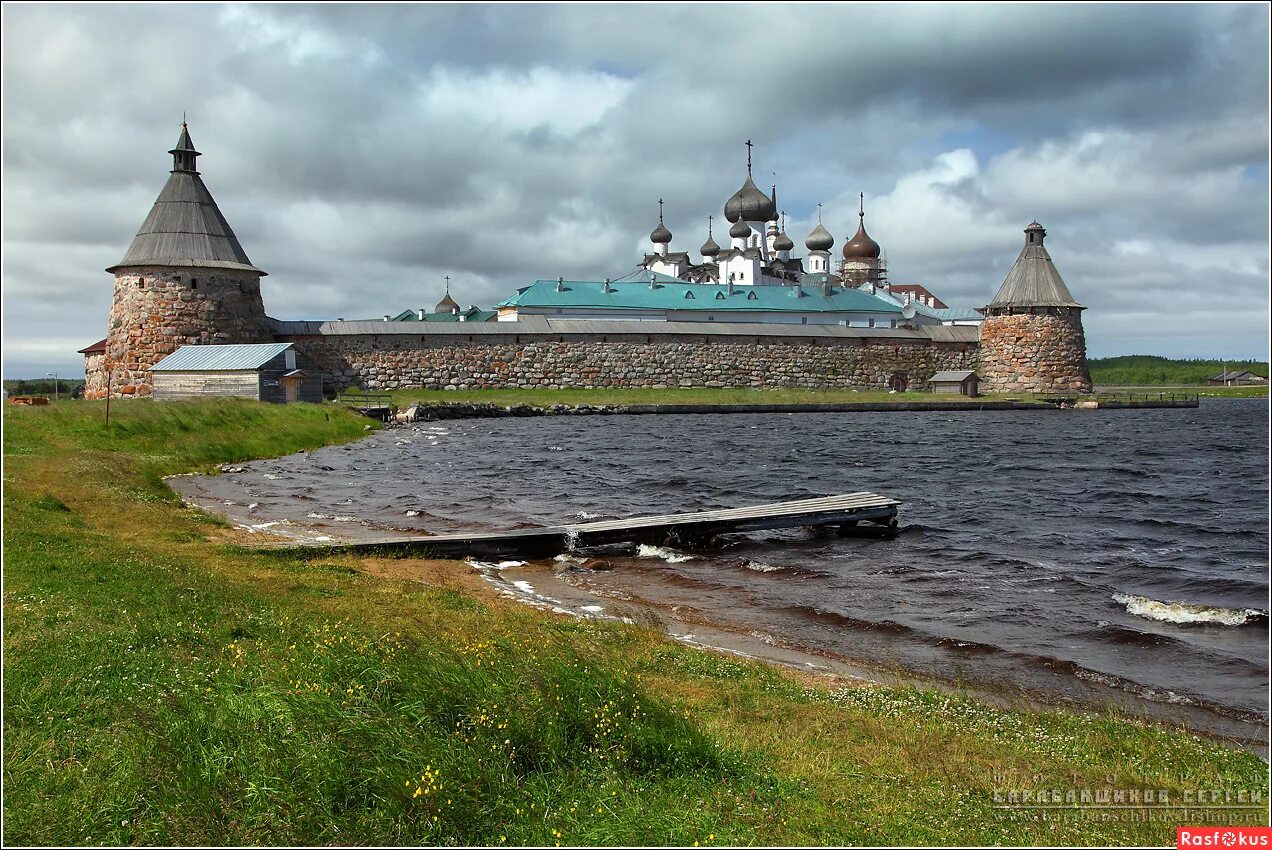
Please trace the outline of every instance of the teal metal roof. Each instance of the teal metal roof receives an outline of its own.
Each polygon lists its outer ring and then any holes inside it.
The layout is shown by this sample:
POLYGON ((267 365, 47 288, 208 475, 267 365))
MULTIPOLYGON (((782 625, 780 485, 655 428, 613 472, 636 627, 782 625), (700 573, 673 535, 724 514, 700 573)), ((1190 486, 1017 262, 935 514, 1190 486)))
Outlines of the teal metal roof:
POLYGON ((235 371, 259 368, 285 350, 291 347, 292 343, 268 343, 262 344, 210 345, 184 345, 152 367, 150 371, 235 371))
POLYGON ((766 311, 901 313, 900 306, 855 289, 834 288, 829 295, 823 295, 820 287, 804 287, 798 297, 794 286, 735 286, 733 294, 729 296, 727 285, 675 283, 660 283, 656 289, 647 283, 612 283, 606 293, 604 283, 596 281, 563 281, 559 292, 556 280, 539 280, 497 305, 501 307, 573 308, 597 308, 623 310, 766 311))
MULTIPOLYGON (((910 304, 915 310, 917 314, 942 321, 971 320, 982 320, 985 315, 974 308, 938 308, 930 307, 916 300, 912 300, 910 304)), ((905 303, 902 298, 887 290, 879 289, 872 297, 876 298, 887 303, 894 303, 900 307, 905 303)), ((870 293, 860 289, 865 295, 870 293)))
POLYGON ((482 322, 491 320, 498 314, 493 310, 473 309, 459 314, 447 311, 442 312, 426 313, 424 318, 420 319, 416 310, 406 310, 395 316, 391 316, 389 321, 398 322, 414 322, 418 321, 433 322, 459 322, 461 314, 466 322, 482 322))

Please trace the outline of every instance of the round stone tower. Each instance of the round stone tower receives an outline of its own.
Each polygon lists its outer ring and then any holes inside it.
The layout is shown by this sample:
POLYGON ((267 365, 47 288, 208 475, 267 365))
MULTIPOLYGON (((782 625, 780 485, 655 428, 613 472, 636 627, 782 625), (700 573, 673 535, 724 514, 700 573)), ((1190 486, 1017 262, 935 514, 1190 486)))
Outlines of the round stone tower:
POLYGON ((1081 314, 1085 308, 1074 300, 1043 244, 1046 230, 1035 220, 1025 230, 1025 246, 991 303, 985 309, 986 317, 980 329, 980 386, 989 393, 1054 393, 1091 392, 1092 386, 1087 366, 1081 314))
POLYGON ((274 341, 261 300, 260 279, 265 273, 251 263, 196 170, 196 152, 184 121, 177 145, 169 152, 173 158, 172 173, 122 260, 106 270, 115 276, 105 355, 101 360, 100 373, 87 376, 92 397, 104 397, 108 385, 113 396, 145 396, 151 394, 150 367, 185 344, 261 343, 274 341))

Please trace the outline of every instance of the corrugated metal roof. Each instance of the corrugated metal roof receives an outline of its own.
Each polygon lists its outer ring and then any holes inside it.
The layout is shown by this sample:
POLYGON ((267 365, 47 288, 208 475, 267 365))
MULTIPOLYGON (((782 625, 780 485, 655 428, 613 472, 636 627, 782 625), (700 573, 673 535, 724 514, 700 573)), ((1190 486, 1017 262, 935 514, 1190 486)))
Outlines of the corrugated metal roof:
POLYGON ((1026 244, 988 307, 1027 306, 1082 307, 1073 297, 1055 267, 1051 257, 1042 244, 1026 244))
POLYGON ((173 171, 122 260, 106 270, 111 272, 120 267, 153 265, 234 269, 265 273, 254 267, 198 174, 191 171, 173 171))
POLYGON ((274 334, 281 336, 400 335, 420 335, 443 336, 600 334, 610 336, 627 334, 644 336, 659 335, 737 336, 914 339, 928 339, 944 342, 975 343, 979 338, 979 328, 975 326, 926 325, 908 329, 846 327, 838 325, 722 322, 679 322, 623 320, 560 319, 534 315, 521 315, 516 322, 440 323, 366 321, 290 321, 270 320, 274 334))
POLYGON ((934 326, 928 325, 920 328, 926 335, 934 341, 947 342, 961 342, 966 343, 979 342, 980 336, 980 327, 969 325, 944 325, 934 326))
POLYGON ((184 345, 152 367, 150 371, 238 371, 258 368, 292 346, 292 343, 278 343, 222 345, 184 345))
POLYGON ((502 302, 498 306, 551 308, 584 307, 624 310, 634 309, 685 310, 716 312, 735 310, 755 311, 900 313, 900 306, 852 288, 834 288, 831 295, 824 295, 819 287, 778 286, 735 286, 731 296, 727 286, 718 284, 660 283, 656 288, 647 284, 629 283, 611 284, 607 293, 604 283, 597 281, 565 281, 539 280, 502 302))
POLYGON ((970 370, 964 371, 941 371, 934 374, 930 380, 934 382, 961 382, 974 375, 974 371, 970 370))

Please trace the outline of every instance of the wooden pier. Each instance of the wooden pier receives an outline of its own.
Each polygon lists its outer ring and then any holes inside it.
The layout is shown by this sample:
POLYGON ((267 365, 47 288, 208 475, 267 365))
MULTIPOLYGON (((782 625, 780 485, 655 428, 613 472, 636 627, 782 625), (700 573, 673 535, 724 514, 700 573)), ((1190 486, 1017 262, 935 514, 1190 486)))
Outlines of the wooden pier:
POLYGON ((798 527, 838 526, 842 533, 851 533, 859 523, 866 522, 879 526, 880 533, 895 532, 898 501, 872 493, 857 493, 730 509, 593 522, 506 531, 456 533, 432 536, 393 537, 369 541, 311 544, 324 551, 359 552, 388 552, 442 558, 466 557, 543 556, 591 546, 626 543, 643 543, 659 545, 704 545, 720 534, 798 527))

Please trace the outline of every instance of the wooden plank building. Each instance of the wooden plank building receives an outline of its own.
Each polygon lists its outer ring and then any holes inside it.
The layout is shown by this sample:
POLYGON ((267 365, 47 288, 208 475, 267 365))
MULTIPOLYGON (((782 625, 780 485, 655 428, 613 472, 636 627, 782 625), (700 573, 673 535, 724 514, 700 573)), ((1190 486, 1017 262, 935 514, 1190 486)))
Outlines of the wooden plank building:
POLYGON ((966 370, 959 371, 940 371, 934 374, 930 380, 933 393, 960 394, 970 397, 976 397, 978 393, 978 377, 974 371, 966 370))
POLYGON ((315 365, 289 343, 229 345, 186 345, 178 349, 151 368, 154 399, 161 400, 214 396, 234 396, 275 403, 307 402, 322 403, 322 376, 315 365))

